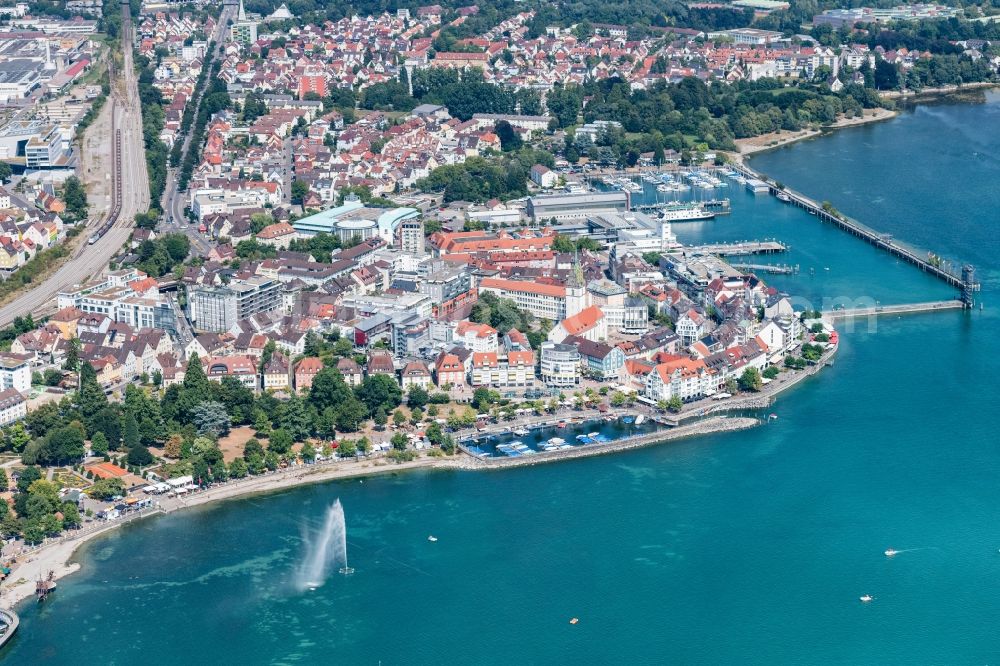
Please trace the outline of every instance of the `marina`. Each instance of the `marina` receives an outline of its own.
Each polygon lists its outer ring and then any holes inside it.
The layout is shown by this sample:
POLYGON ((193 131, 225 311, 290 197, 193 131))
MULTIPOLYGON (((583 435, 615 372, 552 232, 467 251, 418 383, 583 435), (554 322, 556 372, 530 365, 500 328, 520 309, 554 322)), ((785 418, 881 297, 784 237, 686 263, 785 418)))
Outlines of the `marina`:
POLYGON ((20 622, 19 617, 13 610, 5 609, 0 608, 0 648, 6 645, 9 640, 13 637, 17 630, 20 622))
POLYGON ((582 420, 561 426, 555 422, 522 429, 526 434, 521 436, 517 431, 467 437, 459 443, 469 454, 481 458, 509 458, 530 457, 543 452, 562 451, 592 444, 607 444, 627 437, 654 433, 663 429, 660 424, 649 422, 644 415, 628 415, 604 419, 582 420))

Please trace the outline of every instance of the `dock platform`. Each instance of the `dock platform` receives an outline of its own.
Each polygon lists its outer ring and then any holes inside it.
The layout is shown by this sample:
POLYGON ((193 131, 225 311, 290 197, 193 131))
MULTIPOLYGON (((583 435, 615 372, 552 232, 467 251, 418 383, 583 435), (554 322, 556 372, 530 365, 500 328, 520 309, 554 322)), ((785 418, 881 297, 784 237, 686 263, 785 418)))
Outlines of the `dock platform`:
POLYGON ((944 310, 965 309, 965 304, 961 299, 893 305, 882 305, 867 307, 831 310, 823 312, 823 316, 831 320, 838 320, 863 317, 909 314, 944 310))
POLYGON ((689 247, 684 249, 689 253, 714 254, 724 256, 743 256, 757 254, 769 254, 785 252, 790 248, 781 242, 772 240, 764 241, 747 241, 732 243, 718 243, 689 247))
POLYGON ((799 265, 773 264, 735 263, 730 265, 742 271, 760 273, 783 275, 793 275, 799 273, 799 265))

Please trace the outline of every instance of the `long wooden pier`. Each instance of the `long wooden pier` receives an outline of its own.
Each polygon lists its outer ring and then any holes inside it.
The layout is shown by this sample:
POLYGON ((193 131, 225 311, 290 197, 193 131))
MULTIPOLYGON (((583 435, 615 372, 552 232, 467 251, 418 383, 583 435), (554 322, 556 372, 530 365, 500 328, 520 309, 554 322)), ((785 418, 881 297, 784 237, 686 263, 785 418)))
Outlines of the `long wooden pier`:
POLYGON ((881 305, 866 307, 839 309, 824 311, 823 316, 832 320, 877 316, 907 314, 945 310, 962 309, 966 306, 962 300, 951 300, 891 305, 881 305))
POLYGON ((960 289, 978 290, 978 284, 967 285, 961 277, 943 268, 932 260, 931 256, 923 257, 918 253, 895 242, 891 235, 879 233, 856 221, 834 210, 826 208, 802 194, 788 188, 779 188, 774 181, 741 164, 733 164, 733 168, 745 177, 761 180, 768 185, 770 194, 775 195, 782 193, 788 197, 788 203, 803 208, 823 221, 831 223, 883 250, 894 256, 910 263, 940 279, 950 285, 960 289))

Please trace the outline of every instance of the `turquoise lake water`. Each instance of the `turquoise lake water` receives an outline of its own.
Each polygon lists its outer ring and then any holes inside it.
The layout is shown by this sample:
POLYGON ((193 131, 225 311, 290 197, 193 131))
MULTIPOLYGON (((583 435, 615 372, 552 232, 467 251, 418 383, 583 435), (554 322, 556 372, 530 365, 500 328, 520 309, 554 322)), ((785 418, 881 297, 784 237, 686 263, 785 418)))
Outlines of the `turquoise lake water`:
MULTIPOLYGON (((985 311, 936 313, 882 321, 844 336, 835 365, 778 400, 778 421, 751 431, 692 439, 612 456, 498 472, 420 472, 298 489, 148 520, 86 545, 77 555, 83 565, 44 606, 22 605, 22 628, 0 659, 11 664, 265 664, 759 663, 801 664, 984 664, 1000 660, 996 622, 1000 617, 1000 443, 995 422, 1000 361, 992 349, 1000 317, 998 238, 1000 100, 990 96, 988 104, 920 106, 889 122, 839 132, 757 157, 752 166, 901 239, 978 265, 985 311), (344 504, 353 577, 332 576, 319 590, 301 593, 292 585, 305 527, 315 526, 336 497, 344 504), (903 551, 891 560, 882 554, 889 547, 903 551)), ((953 297, 953 290, 774 199, 733 194, 734 215, 696 226, 675 225, 683 241, 776 237, 793 245, 791 261, 820 270, 770 281, 809 298, 872 297, 887 303, 953 297)))

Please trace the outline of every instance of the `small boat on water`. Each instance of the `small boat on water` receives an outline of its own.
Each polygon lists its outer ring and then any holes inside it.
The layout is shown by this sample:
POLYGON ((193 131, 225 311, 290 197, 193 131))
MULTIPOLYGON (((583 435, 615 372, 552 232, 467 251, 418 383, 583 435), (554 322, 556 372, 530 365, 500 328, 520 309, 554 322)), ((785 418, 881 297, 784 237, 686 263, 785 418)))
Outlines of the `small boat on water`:
POLYGON ((565 443, 565 440, 561 438, 557 437, 552 437, 554 438, 549 439, 547 443, 551 445, 558 446, 559 446, 565 443))
POLYGON ((436 536, 430 535, 432 536, 428 536, 428 541, 431 542, 437 542, 438 540, 436 536))
POLYGON ((884 553, 886 557, 890 557, 890 558, 894 556, 899 552, 895 550, 890 548, 891 549, 887 549, 884 553))
POLYGON ((598 432, 592 432, 587 434, 587 436, 592 439, 596 438, 599 434, 598 432))
POLYGON ((644 422, 646 418, 644 414, 638 414, 635 419, 635 423, 636 425, 640 425, 644 422))
POLYGON ((780 201, 787 203, 791 201, 791 197, 787 193, 783 192, 778 192, 775 197, 780 201))
POLYGON ((528 430, 524 428, 518 428, 513 431, 514 434, 520 436, 524 436, 529 434, 529 430, 528 430))
POLYGON ((862 603, 868 603, 870 602, 875 598, 868 594, 865 594, 859 598, 862 603))

